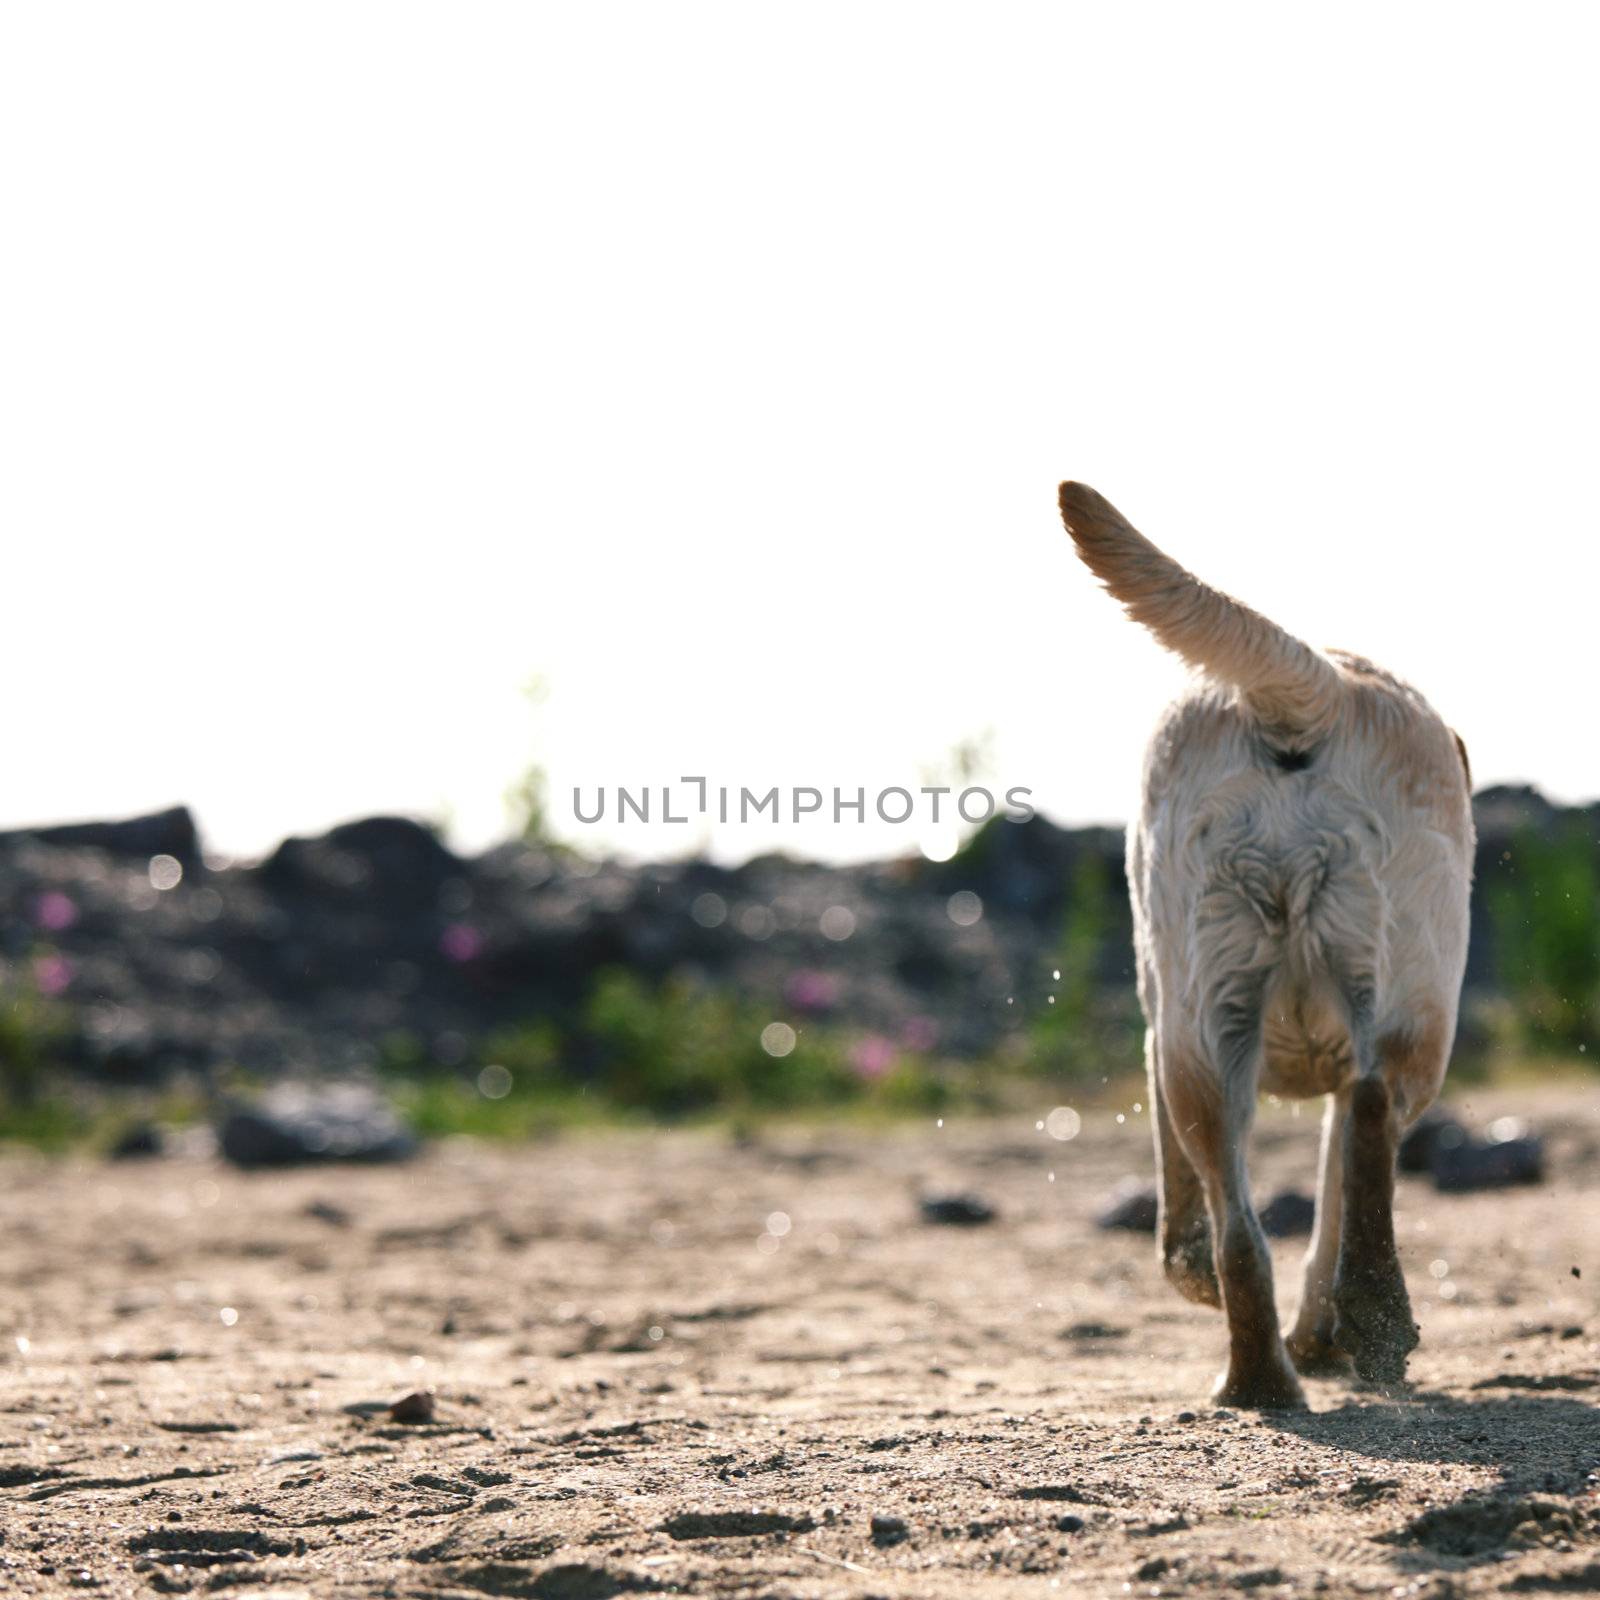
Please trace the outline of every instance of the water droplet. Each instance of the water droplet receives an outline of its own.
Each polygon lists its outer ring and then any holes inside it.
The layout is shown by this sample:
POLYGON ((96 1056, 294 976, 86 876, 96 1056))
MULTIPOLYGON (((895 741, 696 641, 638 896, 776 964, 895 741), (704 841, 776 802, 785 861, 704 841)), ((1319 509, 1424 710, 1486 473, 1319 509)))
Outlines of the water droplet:
POLYGON ((1081 1115, 1069 1106, 1058 1106, 1051 1111, 1045 1121, 1044 1127, 1051 1137, 1060 1141, 1068 1141, 1078 1136, 1082 1125, 1081 1115))
POLYGON ((947 902, 947 914, 956 925, 964 927, 976 924, 983 916, 982 901, 978 895, 968 890, 960 890, 950 896, 947 902))
POLYGON ((727 906, 722 897, 712 892, 701 893, 690 905, 690 917, 700 926, 709 929, 719 927, 727 918, 727 906))
POLYGON ((166 854, 158 854, 150 858, 148 865, 149 882, 154 889, 165 892, 174 888, 182 881, 184 868, 176 858, 166 854))
POLYGON ((778 1058, 785 1057, 793 1051, 797 1042, 797 1034, 791 1026, 781 1021, 775 1021, 767 1025, 761 1032, 760 1041, 763 1048, 769 1055, 778 1058))

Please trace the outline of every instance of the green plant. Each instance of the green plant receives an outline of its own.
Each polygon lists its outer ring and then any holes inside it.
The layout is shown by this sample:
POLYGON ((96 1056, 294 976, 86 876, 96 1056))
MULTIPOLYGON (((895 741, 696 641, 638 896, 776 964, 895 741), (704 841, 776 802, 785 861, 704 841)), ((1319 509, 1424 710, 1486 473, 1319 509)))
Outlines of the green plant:
POLYGON ((618 1104, 675 1116, 716 1107, 731 1110, 817 1104, 850 1097, 860 1086, 837 1037, 818 1026, 793 1030, 779 1019, 732 996, 673 979, 653 991, 632 974, 617 970, 601 974, 583 1014, 581 1043, 597 1088, 618 1104))
POLYGON ((65 1034, 65 1020, 59 1008, 29 985, 13 981, 0 985, 0 1110, 9 1117, 38 1100, 47 1069, 60 1047, 65 1034))
POLYGON ((446 1067, 435 1062, 417 1036, 398 1032, 379 1041, 379 1067, 404 1114, 421 1134, 467 1133, 491 1137, 517 1137, 575 1123, 608 1120, 672 1121, 710 1116, 743 1122, 772 1113, 857 1107, 893 1114, 983 1103, 989 1090, 975 1067, 968 1074, 874 1035, 858 1036, 815 1024, 792 1027, 780 1009, 679 978, 654 986, 629 971, 615 969, 600 974, 582 1010, 559 1026, 548 1018, 503 1029, 487 1038, 465 1063, 446 1067))
POLYGON ((1541 1050, 1579 1049, 1587 1053, 1600 1048, 1600 865, 1588 827, 1575 817, 1550 836, 1525 831, 1485 889, 1502 987, 1514 1003, 1517 1026, 1525 1046, 1541 1050))
POLYGON ((27 1101, 0 1105, 0 1144, 19 1144, 54 1153, 69 1150, 92 1136, 96 1126, 94 1117, 72 1098, 56 1095, 41 1095, 27 1101))
POLYGON ((1058 939, 1050 960, 1053 990, 1029 1029, 1031 1051, 1036 1070, 1046 1074, 1071 1077, 1115 1075, 1138 1066, 1138 1020, 1128 994, 1108 991, 1099 981, 1099 961, 1112 924, 1109 876, 1099 856, 1085 853, 1075 866, 1058 939))
MULTIPOLYGON (((513 835, 531 844, 548 845, 552 843, 548 797, 548 775, 543 763, 535 759, 507 789, 504 800, 513 835)), ((524 696, 537 723, 537 714, 549 697, 549 684, 542 676, 535 676, 524 686, 524 696)))

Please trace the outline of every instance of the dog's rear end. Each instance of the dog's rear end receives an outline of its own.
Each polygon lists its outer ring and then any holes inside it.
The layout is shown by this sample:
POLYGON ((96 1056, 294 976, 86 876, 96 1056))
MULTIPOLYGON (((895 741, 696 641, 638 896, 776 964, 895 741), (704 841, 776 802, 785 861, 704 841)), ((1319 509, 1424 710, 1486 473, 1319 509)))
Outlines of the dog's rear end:
POLYGON ((1449 1055, 1465 958, 1473 836, 1465 748, 1417 693, 1359 657, 1317 651, 1172 563, 1093 490, 1069 482, 1060 489, 1061 514, 1082 558, 1135 618, 1196 669, 1196 679, 1159 722, 1146 755, 1142 801, 1128 851, 1161 1195, 1160 1244, 1169 1277, 1186 1296, 1226 1309, 1231 1353, 1216 1398, 1242 1407, 1303 1404, 1296 1372, 1336 1370, 1349 1358, 1365 1379, 1398 1381, 1416 1337, 1392 1231, 1392 1193, 1397 1138, 1435 1096, 1449 1055), (1285 1347, 1274 1306, 1270 1258, 1250 1200, 1244 1150, 1259 1088, 1287 1096, 1328 1095, 1316 1224, 1297 1318, 1285 1347))

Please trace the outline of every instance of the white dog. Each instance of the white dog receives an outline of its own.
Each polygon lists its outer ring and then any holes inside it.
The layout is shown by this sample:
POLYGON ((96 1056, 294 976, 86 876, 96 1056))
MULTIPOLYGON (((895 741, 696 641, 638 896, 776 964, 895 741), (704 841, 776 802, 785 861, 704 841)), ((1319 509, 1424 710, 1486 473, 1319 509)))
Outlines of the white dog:
POLYGON ((1060 512, 1082 559, 1134 618, 1197 671, 1191 686, 1162 716, 1146 753, 1140 814, 1129 832, 1127 866, 1133 907, 1161 1203, 1160 1242, 1167 1275, 1185 1296, 1226 1310, 1231 1347, 1217 1402, 1254 1408, 1304 1404, 1296 1374, 1353 1365, 1369 1381, 1398 1382, 1417 1339, 1394 1239, 1392 1205, 1397 1138, 1436 1096, 1450 1054, 1466 954, 1474 836, 1466 749, 1417 692, 1358 656, 1319 652, 1189 574, 1148 542, 1094 490, 1072 482, 1060 486, 1060 512), (1259 1089, 1291 1098, 1327 1094, 1316 1221, 1298 1313, 1285 1346, 1275 1307, 1270 1257, 1250 1198, 1244 1151, 1259 1089))

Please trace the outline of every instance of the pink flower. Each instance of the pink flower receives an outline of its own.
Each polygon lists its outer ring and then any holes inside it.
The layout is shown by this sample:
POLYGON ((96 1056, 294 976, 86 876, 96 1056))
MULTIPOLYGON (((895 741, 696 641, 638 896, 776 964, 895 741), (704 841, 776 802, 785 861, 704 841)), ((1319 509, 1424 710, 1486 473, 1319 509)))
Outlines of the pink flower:
POLYGON ((63 993, 71 983, 73 975, 71 963, 63 956, 53 953, 37 956, 33 963, 34 984, 42 996, 53 998, 63 993))
POLYGON ((484 937, 478 929, 469 924, 453 923, 446 927, 439 941, 440 950, 447 959, 459 963, 469 962, 481 955, 485 945, 484 937))
POLYGON ((35 904, 35 919, 39 927, 50 932, 60 932, 72 926, 78 920, 78 909, 74 901, 66 894, 56 889, 40 894, 35 904))
POLYGON ((892 1041, 880 1035, 867 1035, 855 1042, 851 1051, 852 1066, 859 1076, 866 1079, 876 1079, 888 1072, 896 1064, 897 1050, 892 1041))
POLYGON ((802 968, 791 974, 785 986, 785 997, 789 1006, 795 1010, 812 1013, 827 1012, 837 1003, 840 985, 832 974, 802 968))

